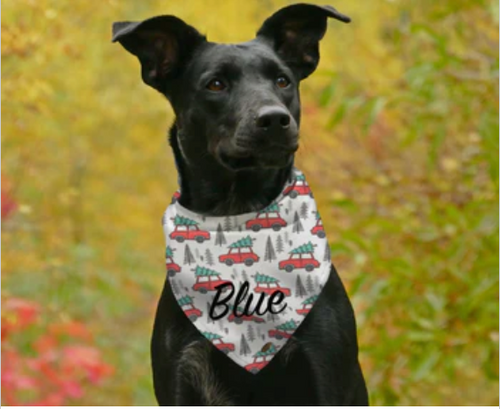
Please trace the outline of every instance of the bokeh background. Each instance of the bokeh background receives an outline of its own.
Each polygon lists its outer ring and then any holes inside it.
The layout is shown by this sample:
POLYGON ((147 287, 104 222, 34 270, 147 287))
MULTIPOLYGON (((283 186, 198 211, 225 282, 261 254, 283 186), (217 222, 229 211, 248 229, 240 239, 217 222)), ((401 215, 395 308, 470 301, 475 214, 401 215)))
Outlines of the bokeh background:
MULTIPOLYGON (((303 102, 302 144, 297 161, 313 188, 330 239, 333 260, 349 292, 357 315, 361 360, 373 405, 498 405, 498 131, 498 1, 486 0, 356 1, 332 0, 331 4, 354 19, 348 26, 333 20, 321 45, 322 58, 317 72, 301 85, 303 102)), ((2 403, 113 405, 155 404, 150 370, 149 341, 156 304, 164 281, 164 242, 160 219, 176 184, 176 173, 165 135, 174 118, 167 101, 140 81, 138 60, 110 41, 113 20, 138 20, 160 14, 175 14, 208 35, 209 40, 234 42, 250 40, 264 19, 288 1, 111 1, 9 0, 2 5, 2 403)))

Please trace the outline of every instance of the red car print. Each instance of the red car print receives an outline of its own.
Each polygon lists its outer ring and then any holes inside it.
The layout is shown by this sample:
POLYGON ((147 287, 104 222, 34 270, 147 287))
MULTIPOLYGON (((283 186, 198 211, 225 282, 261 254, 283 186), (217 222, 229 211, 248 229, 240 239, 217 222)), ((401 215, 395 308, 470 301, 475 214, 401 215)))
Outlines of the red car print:
POLYGON ((245 366, 245 369, 253 374, 257 374, 259 372, 267 365, 270 360, 271 359, 267 359, 264 357, 254 357, 254 362, 245 366))
POLYGON ((230 284, 232 281, 221 279, 220 277, 220 273, 214 271, 204 267, 197 266, 195 270, 196 282, 193 286, 193 290, 198 291, 203 294, 205 294, 210 291, 217 291, 216 287, 223 284, 230 284))
POLYGON ((179 191, 177 191, 173 194, 172 198, 171 203, 176 203, 180 197, 181 195, 179 191))
POLYGON ((222 336, 218 334, 216 334, 209 332, 202 332, 203 335, 219 350, 226 354, 230 354, 229 353, 234 351, 236 346, 232 343, 226 343, 222 341, 222 336))
POLYGON ((192 298, 189 296, 184 296, 179 299, 178 302, 179 305, 187 317, 193 322, 197 320, 197 318, 203 316, 202 311, 194 307, 192 298))
POLYGON ((259 293, 264 293, 268 295, 272 295, 274 293, 278 291, 282 292, 285 296, 289 296, 292 294, 291 293, 290 289, 282 287, 277 284, 276 285, 275 287, 260 287, 258 286, 254 288, 254 292, 259 293))
POLYGON ((246 222, 246 228, 252 230, 256 232, 263 228, 271 228, 275 231, 279 231, 283 227, 287 227, 287 222, 283 219, 281 217, 279 213, 279 206, 275 203, 265 208, 262 212, 258 213, 255 219, 252 219, 246 222))
POLYGON ((278 291, 282 292, 286 297, 291 295, 290 289, 279 286, 279 282, 276 278, 258 273, 257 273, 254 278, 257 284, 257 285, 254 289, 254 293, 264 293, 270 296, 274 293, 278 291))
POLYGON ((281 261, 279 264, 279 268, 288 272, 292 272, 295 269, 299 269, 303 268, 309 272, 313 271, 315 267, 316 268, 320 266, 320 263, 313 257, 308 255, 294 254, 287 260, 281 261))
POLYGON ((295 183, 285 189, 283 193, 284 195, 288 195, 293 199, 294 199, 300 195, 308 195, 312 196, 311 190, 307 183, 306 184, 305 177, 302 175, 297 175, 295 183))
POLYGON ((200 243, 204 242, 206 240, 210 239, 210 232, 201 230, 196 226, 176 226, 175 230, 170 234, 170 237, 181 243, 187 240, 195 240, 200 243))
POLYGON ((293 332, 297 329, 297 325, 295 321, 294 320, 290 320, 278 326, 274 329, 273 330, 269 330, 268 333, 269 337, 275 338, 278 340, 280 340, 284 338, 287 339, 291 338, 293 332))
POLYGON ((228 253, 223 255, 219 256, 219 261, 226 264, 228 267, 236 263, 243 263, 247 266, 251 266, 255 262, 259 261, 259 257, 252 251, 253 240, 248 236, 235 242, 230 245, 228 253))
POLYGON ((174 262, 173 262, 171 258, 167 258, 166 267, 168 276, 171 277, 175 276, 175 274, 180 272, 181 270, 179 265, 174 262))
POLYGON ((278 351, 276 347, 273 344, 269 343, 263 347, 261 351, 257 352, 254 356, 254 362, 245 366, 245 369, 253 374, 256 374, 264 368, 271 360, 278 351))
POLYGON ((320 238, 324 238, 326 236, 323 225, 321 219, 318 219, 317 223, 316 224, 311 230, 311 234, 316 235, 320 238))
POLYGON ((316 302, 319 297, 316 295, 311 297, 310 297, 303 302, 302 303, 302 308, 298 309, 296 309, 297 314, 302 315, 306 315, 310 312, 312 308, 314 303, 316 302))
POLYGON ((175 230, 168 236, 173 239, 180 243, 184 242, 186 240, 195 240, 199 243, 203 243, 204 241, 210 239, 210 234, 208 231, 200 230, 198 227, 198 223, 188 218, 176 215, 174 219, 175 230))
POLYGON ((174 277, 177 272, 178 274, 181 270, 180 266, 173 261, 173 251, 171 247, 167 245, 166 250, 166 255, 165 253, 166 259, 166 265, 167 273, 169 277, 174 277))
MULTIPOLYGON (((265 320, 259 317, 252 315, 251 316, 245 315, 239 317, 235 316, 234 312, 232 312, 228 317, 228 322, 233 322, 237 324, 241 324, 246 321, 249 321, 257 323, 261 323, 265 322, 265 320)), ((238 309, 239 313, 243 312, 243 310, 239 308, 238 309)))
POLYGON ((183 309, 186 315, 192 322, 196 321, 197 318, 202 316, 202 311, 196 308, 192 308, 190 309, 183 309))
POLYGON ((320 266, 320 263, 314 258, 313 253, 313 246, 311 242, 306 244, 298 247, 290 252, 289 259, 279 262, 279 269, 283 270, 283 269, 287 272, 291 272, 295 269, 299 269, 303 268, 309 272, 320 266))
POLYGON ((234 344, 230 343, 225 343, 220 340, 213 342, 214 346, 221 351, 226 354, 230 353, 228 352, 233 352, 235 348, 234 344))
POLYGON ((235 249, 230 249, 228 253, 224 255, 219 256, 219 261, 224 263, 229 266, 230 266, 236 263, 243 263, 248 266, 251 266, 255 262, 259 260, 259 257, 249 248, 233 248, 235 249))
POLYGON ((292 334, 289 333, 285 331, 275 330, 270 330, 268 331, 269 337, 278 339, 279 340, 280 340, 284 338, 286 339, 291 338, 292 334))

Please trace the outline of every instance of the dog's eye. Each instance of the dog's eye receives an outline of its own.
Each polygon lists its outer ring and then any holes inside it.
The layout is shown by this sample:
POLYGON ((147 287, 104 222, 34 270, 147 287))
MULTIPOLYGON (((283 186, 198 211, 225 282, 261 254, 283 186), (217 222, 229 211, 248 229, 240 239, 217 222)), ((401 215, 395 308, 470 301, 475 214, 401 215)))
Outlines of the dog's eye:
POLYGON ((212 91, 214 91, 216 92, 224 90, 226 87, 226 86, 223 82, 218 79, 213 79, 207 84, 206 88, 212 91))
POLYGON ((276 85, 281 88, 285 88, 290 84, 290 80, 286 77, 285 76, 281 76, 276 79, 276 85))

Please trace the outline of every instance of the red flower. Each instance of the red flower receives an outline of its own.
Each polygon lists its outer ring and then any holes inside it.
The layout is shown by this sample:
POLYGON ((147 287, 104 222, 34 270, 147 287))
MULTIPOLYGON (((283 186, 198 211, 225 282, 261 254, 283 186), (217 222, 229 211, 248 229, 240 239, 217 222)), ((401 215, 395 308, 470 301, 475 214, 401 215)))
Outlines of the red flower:
POLYGON ((1 204, 1 216, 3 221, 10 216, 17 208, 17 203, 12 196, 10 192, 11 191, 10 186, 7 179, 2 175, 1 204))
POLYGON ((36 332, 36 326, 42 319, 39 306, 32 302, 17 298, 3 299, 2 318, 2 403, 9 405, 40 405, 47 406, 66 405, 71 403, 71 399, 77 399, 83 396, 87 388, 112 374, 113 368, 104 362, 100 351, 92 346, 81 344, 92 342, 92 335, 83 323, 72 321, 64 323, 54 323, 45 328, 45 332, 32 341, 35 356, 26 356, 19 348, 18 344, 9 340, 12 334, 24 331, 28 326, 31 333, 36 332), (28 401, 27 396, 31 396, 28 401))

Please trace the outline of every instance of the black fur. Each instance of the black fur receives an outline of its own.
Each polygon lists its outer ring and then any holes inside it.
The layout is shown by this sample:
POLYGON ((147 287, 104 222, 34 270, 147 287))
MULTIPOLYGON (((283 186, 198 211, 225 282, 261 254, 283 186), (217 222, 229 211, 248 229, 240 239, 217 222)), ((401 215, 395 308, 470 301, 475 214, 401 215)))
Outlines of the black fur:
MULTIPOLYGON (((118 41, 140 60, 143 81, 169 98, 176 114, 176 121, 170 132, 170 140, 179 173, 182 193, 179 201, 185 207, 198 213, 215 216, 239 214, 262 209, 278 196, 291 173, 294 155, 298 147, 300 116, 299 82, 314 72, 319 60, 319 42, 325 33, 329 17, 345 22, 351 21, 331 7, 298 4, 283 8, 265 21, 254 40, 240 44, 219 44, 209 42, 192 27, 174 16, 160 16, 138 23, 124 22, 113 25, 113 41, 118 41)), ((157 311, 151 346, 155 394, 160 405, 368 405, 368 396, 359 363, 355 321, 352 306, 333 265, 330 277, 314 307, 294 335, 267 366, 257 375, 250 374, 210 344, 186 317, 178 305, 166 280, 157 311)))

